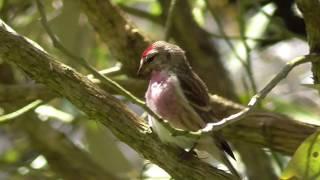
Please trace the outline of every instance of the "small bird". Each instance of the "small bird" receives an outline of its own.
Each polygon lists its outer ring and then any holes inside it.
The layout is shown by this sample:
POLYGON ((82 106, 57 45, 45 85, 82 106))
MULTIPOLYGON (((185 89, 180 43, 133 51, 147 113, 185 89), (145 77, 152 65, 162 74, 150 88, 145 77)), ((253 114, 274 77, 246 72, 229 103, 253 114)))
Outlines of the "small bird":
MULTIPOLYGON (((217 121, 214 117, 212 109, 209 102, 209 94, 206 86, 200 78, 195 74, 186 58, 185 53, 179 46, 163 41, 157 41, 146 48, 142 54, 138 71, 138 75, 142 75, 150 78, 149 84, 145 96, 147 106, 153 111, 159 115, 169 123, 174 128, 190 131, 196 131, 205 127, 207 123, 217 121)), ((226 165, 234 175, 238 176, 237 172, 228 159, 226 154, 235 159, 234 155, 230 147, 220 134, 214 132, 211 136, 203 137, 199 139, 195 139, 184 136, 172 136, 170 132, 156 119, 148 115, 148 120, 149 124, 163 142, 173 144, 185 149, 196 149, 208 152, 217 160, 226 165)))

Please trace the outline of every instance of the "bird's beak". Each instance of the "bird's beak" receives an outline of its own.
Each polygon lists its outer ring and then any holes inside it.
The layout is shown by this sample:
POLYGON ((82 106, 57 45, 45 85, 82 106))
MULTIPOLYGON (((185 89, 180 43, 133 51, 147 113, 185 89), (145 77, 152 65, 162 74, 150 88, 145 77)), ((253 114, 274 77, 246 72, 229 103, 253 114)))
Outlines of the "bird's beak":
POLYGON ((143 60, 139 61, 141 62, 137 72, 137 75, 140 76, 143 74, 143 63, 144 65, 143 60))

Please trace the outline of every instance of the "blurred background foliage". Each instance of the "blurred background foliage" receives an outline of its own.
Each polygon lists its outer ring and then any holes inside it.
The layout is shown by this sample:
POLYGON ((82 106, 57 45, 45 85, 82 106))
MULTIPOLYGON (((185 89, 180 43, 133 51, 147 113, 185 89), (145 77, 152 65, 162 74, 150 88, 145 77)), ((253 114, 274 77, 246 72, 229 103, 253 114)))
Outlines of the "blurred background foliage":
MULTIPOLYGON (((303 20, 293 0, 221 0, 217 1, 209 0, 210 7, 214 12, 215 16, 211 15, 205 0, 189 0, 192 16, 201 29, 208 34, 212 43, 218 50, 220 58, 228 72, 236 88, 234 90, 242 103, 246 103, 252 95, 264 86, 287 62, 295 57, 309 53, 303 20)), ((66 100, 62 98, 57 98, 35 109, 38 118, 56 130, 63 133, 80 148, 90 153, 90 157, 108 171, 124 179, 144 179, 148 177, 152 179, 167 179, 168 175, 155 166, 151 164, 130 148, 116 139, 105 127, 92 120, 88 121, 87 117, 66 100)), ((107 47, 94 32, 85 15, 74 1, 64 0, 43 0, 50 26, 65 47, 74 53, 87 59, 98 70, 119 66, 117 60, 112 57, 107 47)), ((0 126, 0 179, 62 179, 60 175, 50 168, 45 157, 38 151, 23 132, 10 123, 0 126)), ((270 95, 260 106, 271 111, 283 113, 297 120, 319 124, 320 110, 319 112, 320 100, 317 91, 305 84, 312 84, 312 77, 309 64, 298 67, 272 91, 270 95)), ((69 60, 53 46, 48 36, 41 25, 37 8, 35 2, 31 0, 0 0, 0 17, 19 33, 40 44, 46 51, 58 57, 62 61, 84 74, 88 73, 80 65, 69 60)), ((162 39, 164 32, 164 27, 161 19, 162 9, 160 4, 162 0, 114 0, 113 3, 119 6, 130 20, 152 40, 162 39)), ((0 60, 0 84, 29 83, 35 83, 20 71, 0 60)), ((286 167, 289 157, 264 149, 271 161, 267 161, 276 177, 280 175, 283 167, 286 167)), ((17 99, 9 102, 0 102, 0 113, 4 114, 14 111, 27 103, 22 99, 17 99)), ((130 104, 129 106, 141 115, 142 110, 130 104)), ((246 176, 246 167, 241 167, 242 171, 246 176)), ((120 74, 116 78, 127 78, 120 74)), ((24 121, 23 116, 16 120, 24 121)), ((139 61, 139 59, 132 59, 132 61, 139 61)), ((261 172, 255 172, 258 176, 261 172)), ((189 38, 193 38, 192 33, 189 38)))

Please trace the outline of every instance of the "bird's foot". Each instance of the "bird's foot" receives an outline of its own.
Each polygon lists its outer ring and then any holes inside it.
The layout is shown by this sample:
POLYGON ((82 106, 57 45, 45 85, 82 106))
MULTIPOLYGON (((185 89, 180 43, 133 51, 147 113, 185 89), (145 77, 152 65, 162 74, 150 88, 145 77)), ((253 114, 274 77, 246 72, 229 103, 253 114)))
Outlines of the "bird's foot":
POLYGON ((186 160, 187 160, 193 157, 197 157, 197 153, 195 151, 191 150, 190 152, 190 150, 186 151, 184 149, 180 155, 181 159, 186 160))
POLYGON ((181 158, 186 160, 191 158, 192 157, 198 157, 197 153, 194 151, 196 146, 197 146, 197 143, 196 143, 188 150, 183 150, 183 152, 181 154, 181 158))

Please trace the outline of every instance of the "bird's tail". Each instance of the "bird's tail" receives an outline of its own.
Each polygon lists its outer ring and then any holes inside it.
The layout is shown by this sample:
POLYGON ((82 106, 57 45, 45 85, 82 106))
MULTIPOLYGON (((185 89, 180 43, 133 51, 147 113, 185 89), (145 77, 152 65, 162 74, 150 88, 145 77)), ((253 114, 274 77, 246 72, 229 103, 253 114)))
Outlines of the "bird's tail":
POLYGON ((231 172, 231 173, 237 177, 239 179, 241 179, 241 177, 235 168, 230 161, 225 153, 221 151, 220 153, 221 155, 220 160, 223 164, 227 166, 227 167, 231 172))
POLYGON ((231 173, 237 177, 237 179, 241 179, 241 177, 234 166, 232 164, 228 158, 226 153, 218 147, 217 148, 216 144, 211 142, 212 143, 205 145, 207 146, 200 148, 203 150, 204 150, 212 156, 213 156, 213 158, 222 163, 229 169, 231 173))

